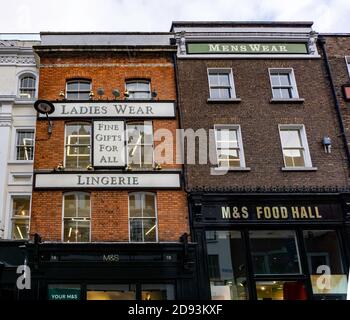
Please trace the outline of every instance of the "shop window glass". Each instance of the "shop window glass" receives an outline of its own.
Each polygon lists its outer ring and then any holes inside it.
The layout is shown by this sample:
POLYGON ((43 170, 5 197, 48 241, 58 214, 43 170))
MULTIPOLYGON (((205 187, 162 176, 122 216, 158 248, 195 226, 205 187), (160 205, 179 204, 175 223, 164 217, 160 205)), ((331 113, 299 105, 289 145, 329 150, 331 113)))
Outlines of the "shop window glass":
POLYGON ((142 284, 142 293, 141 291, 142 300, 173 300, 175 299, 174 294, 174 285, 168 284, 142 284))
POLYGON ((209 274, 211 290, 211 296, 213 300, 244 300, 248 299, 248 294, 246 274, 246 264, 244 244, 240 231, 206 231, 206 242, 208 258, 209 274))
POLYGON ((344 269, 336 231, 332 230, 305 230, 303 232, 308 262, 309 271, 311 275, 312 288, 314 294, 347 294, 347 276, 344 269))
POLYGON ((265 231, 256 230, 249 232, 250 242, 254 272, 256 274, 301 274, 300 260, 297 245, 296 236, 294 231, 287 231, 281 230, 275 231, 263 230, 265 231))
POLYGON ((257 296, 258 300, 307 300, 307 295, 305 285, 303 282, 299 281, 258 281, 256 285, 257 296))
POLYGON ((87 300, 136 300, 136 286, 133 284, 121 284, 117 285, 87 285, 87 300))

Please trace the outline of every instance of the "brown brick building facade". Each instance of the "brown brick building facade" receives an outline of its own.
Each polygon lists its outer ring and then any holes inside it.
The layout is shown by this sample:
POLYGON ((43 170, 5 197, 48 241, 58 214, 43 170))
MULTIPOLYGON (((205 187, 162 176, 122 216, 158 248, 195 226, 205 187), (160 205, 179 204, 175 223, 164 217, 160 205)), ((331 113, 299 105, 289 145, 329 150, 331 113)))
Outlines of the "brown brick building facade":
POLYGON ((349 252, 346 226, 349 192, 347 153, 341 133, 341 123, 336 109, 323 52, 318 45, 317 34, 311 30, 312 23, 306 22, 286 23, 220 22, 174 22, 172 26, 178 44, 177 75, 179 86, 179 104, 183 128, 187 129, 211 131, 212 139, 208 143, 212 148, 213 160, 204 164, 186 164, 185 178, 189 199, 192 237, 198 244, 198 264, 202 266, 198 271, 200 290, 203 298, 237 300, 266 300, 345 299, 349 252), (332 283, 328 289, 317 286, 319 268, 327 268, 332 276, 332 283))

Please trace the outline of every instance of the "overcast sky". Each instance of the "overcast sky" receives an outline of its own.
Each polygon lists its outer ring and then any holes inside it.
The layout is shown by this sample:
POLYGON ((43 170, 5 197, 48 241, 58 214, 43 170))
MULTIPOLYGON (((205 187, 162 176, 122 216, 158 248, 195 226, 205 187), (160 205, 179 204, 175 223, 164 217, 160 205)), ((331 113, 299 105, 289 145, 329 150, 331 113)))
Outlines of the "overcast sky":
POLYGON ((33 0, 29 1, 21 0, 14 0, 8 1, 0 0, 1 15, 0 22, 0 33, 6 33, 52 31, 169 31, 172 21, 185 20, 226 20, 230 21, 243 20, 254 20, 293 21, 300 20, 314 21, 314 30, 322 32, 345 32, 350 33, 350 0, 56 0, 33 0))

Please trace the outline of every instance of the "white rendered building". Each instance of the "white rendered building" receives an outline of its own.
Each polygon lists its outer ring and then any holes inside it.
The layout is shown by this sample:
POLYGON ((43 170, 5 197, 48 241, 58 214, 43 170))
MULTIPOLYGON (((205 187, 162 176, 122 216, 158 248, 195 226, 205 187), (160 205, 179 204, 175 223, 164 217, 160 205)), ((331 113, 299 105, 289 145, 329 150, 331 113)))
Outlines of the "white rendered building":
POLYGON ((0 34, 0 239, 8 239, 21 240, 29 237, 28 233, 30 221, 30 208, 32 187, 34 144, 36 113, 33 107, 34 102, 37 98, 38 76, 34 54, 32 49, 33 45, 39 44, 40 35, 18 34, 0 34))

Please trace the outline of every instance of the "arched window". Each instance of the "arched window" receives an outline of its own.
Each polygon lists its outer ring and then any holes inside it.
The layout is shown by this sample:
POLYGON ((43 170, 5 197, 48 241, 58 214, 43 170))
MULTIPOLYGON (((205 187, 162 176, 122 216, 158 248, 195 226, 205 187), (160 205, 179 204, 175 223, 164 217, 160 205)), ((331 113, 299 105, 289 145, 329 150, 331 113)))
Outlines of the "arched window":
POLYGON ((89 100, 90 98, 91 85, 91 81, 86 79, 73 79, 66 82, 66 96, 67 100, 89 100))
POLYGON ((91 215, 90 208, 90 193, 77 192, 73 193, 68 193, 63 196, 63 242, 90 242, 90 216, 91 215))
POLYGON ((36 79, 34 75, 30 74, 25 74, 20 77, 19 91, 19 95, 21 99, 33 99, 35 98, 36 88, 36 79))
POLYGON ((91 123, 67 123, 65 126, 65 167, 68 169, 85 169, 91 162, 91 123))
POLYGON ((156 197, 155 193, 143 192, 129 193, 129 220, 130 242, 156 242, 158 237, 157 222, 156 197))
POLYGON ((151 95, 150 82, 149 80, 128 80, 126 83, 126 89, 128 93, 129 94, 128 99, 133 99, 138 100, 136 99, 142 100, 146 100, 151 99, 151 95))

